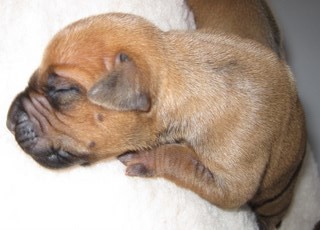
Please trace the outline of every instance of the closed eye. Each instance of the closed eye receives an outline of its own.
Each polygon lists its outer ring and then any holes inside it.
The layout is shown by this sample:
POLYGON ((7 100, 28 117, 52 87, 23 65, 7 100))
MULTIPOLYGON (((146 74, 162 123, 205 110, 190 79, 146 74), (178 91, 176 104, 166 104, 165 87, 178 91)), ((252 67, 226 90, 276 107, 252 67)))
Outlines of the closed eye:
POLYGON ((60 87, 62 88, 56 87, 48 87, 48 95, 51 97, 57 96, 57 94, 66 94, 66 93, 70 94, 79 93, 80 91, 80 89, 78 87, 74 86, 69 86, 67 87, 60 87))
POLYGON ((46 93, 51 104, 58 109, 58 108, 62 108, 70 104, 81 97, 81 92, 80 88, 71 82, 66 79, 55 74, 50 74, 48 77, 48 81, 46 89, 46 93))

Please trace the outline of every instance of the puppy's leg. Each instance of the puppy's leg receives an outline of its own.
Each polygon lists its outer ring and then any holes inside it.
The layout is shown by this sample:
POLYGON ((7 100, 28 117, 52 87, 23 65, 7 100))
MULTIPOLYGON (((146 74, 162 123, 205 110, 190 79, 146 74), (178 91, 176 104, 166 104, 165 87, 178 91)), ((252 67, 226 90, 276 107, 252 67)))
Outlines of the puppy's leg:
MULTIPOLYGON (((172 180, 175 182, 181 181, 181 184, 185 184, 189 182, 186 180, 182 180, 178 174, 183 174, 185 173, 190 174, 192 171, 196 172, 202 171, 194 176, 200 177, 207 177, 211 178, 213 176, 211 172, 207 169, 204 166, 197 158, 192 149, 188 148, 187 146, 176 144, 171 144, 169 145, 163 145, 156 149, 134 153, 127 153, 120 156, 118 158, 123 164, 127 166, 126 175, 130 176, 151 177, 164 177, 172 180)), ((185 176, 181 175, 186 179, 185 176)))
MULTIPOLYGON (((253 174, 248 170, 246 174, 247 179, 239 182, 246 185, 243 187, 238 186, 237 174, 232 176, 233 180, 229 178, 227 180, 223 173, 216 172, 207 168, 198 158, 193 149, 184 145, 176 144, 167 144, 151 150, 134 153, 127 153, 117 157, 121 162, 127 166, 126 173, 128 176, 151 177, 162 177, 170 180, 180 186, 191 190, 210 202, 223 208, 237 208, 249 201, 254 195, 258 184, 251 183, 253 174)), ((281 224, 281 220, 288 208, 292 197, 292 189, 291 185, 283 194, 267 204, 256 204, 250 201, 249 204, 255 212, 257 216, 257 220, 259 224, 259 229, 273 229, 281 224)))
POLYGON ((170 180, 180 186, 191 190, 210 202, 223 208, 235 208, 239 207, 248 201, 248 198, 253 195, 255 188, 256 185, 252 185, 253 189, 249 186, 245 186, 249 191, 242 191, 246 189, 239 188, 238 183, 225 178, 223 174, 208 169, 197 157, 192 149, 184 145, 176 144, 167 144, 151 150, 135 153, 129 153, 119 156, 118 159, 127 166, 126 174, 130 176, 151 177, 162 177, 170 180))
MULTIPOLYGON (((272 226, 277 227, 281 227, 281 222, 288 210, 293 197, 294 187, 297 177, 293 177, 293 178, 283 190, 279 193, 270 197, 270 198, 264 200, 256 201, 254 199, 249 202, 249 205, 256 215, 258 224, 259 224, 259 229, 263 230, 266 229, 273 229, 272 226)), ((297 172, 300 171, 298 167, 297 172)))

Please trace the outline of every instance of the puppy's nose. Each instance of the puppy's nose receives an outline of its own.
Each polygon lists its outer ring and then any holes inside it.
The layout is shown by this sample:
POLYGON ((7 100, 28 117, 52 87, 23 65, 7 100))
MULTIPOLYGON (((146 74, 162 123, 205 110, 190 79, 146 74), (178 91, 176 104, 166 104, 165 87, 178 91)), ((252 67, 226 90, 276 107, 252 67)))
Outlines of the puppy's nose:
POLYGON ((15 98, 8 112, 6 125, 9 130, 14 134, 16 125, 23 122, 23 121, 28 120, 28 116, 27 114, 23 109, 21 103, 21 98, 23 95, 23 93, 21 93, 15 98))
POLYGON ((28 116, 26 112, 22 111, 20 111, 20 113, 11 114, 13 115, 10 117, 8 117, 7 122, 6 124, 8 129, 14 134, 15 133, 15 129, 17 125, 24 122, 28 120, 28 116))
POLYGON ((15 135, 16 139, 20 145, 24 150, 28 152, 28 150, 32 149, 32 148, 37 142, 37 138, 33 123, 29 120, 24 120, 24 115, 22 115, 20 121, 22 122, 18 122, 15 127, 15 135))
POLYGON ((13 102, 8 113, 7 119, 7 123, 6 124, 8 129, 14 134, 17 141, 24 151, 29 152, 29 150, 33 148, 37 141, 37 138, 34 125, 30 120, 28 115, 24 108, 23 108, 21 99, 22 99, 24 95, 23 93, 19 95, 18 95, 14 101, 13 102))

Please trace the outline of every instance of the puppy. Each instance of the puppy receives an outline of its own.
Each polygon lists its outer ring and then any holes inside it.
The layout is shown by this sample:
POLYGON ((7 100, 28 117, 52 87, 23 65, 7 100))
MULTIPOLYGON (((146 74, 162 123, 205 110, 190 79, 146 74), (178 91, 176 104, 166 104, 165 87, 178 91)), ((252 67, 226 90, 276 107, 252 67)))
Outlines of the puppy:
POLYGON ((305 132, 304 117, 291 73, 286 64, 273 51, 258 43, 235 36, 227 36, 198 32, 163 32, 147 21, 139 17, 125 14, 107 14, 92 17, 78 21, 59 32, 48 45, 42 62, 31 78, 27 89, 16 97, 9 111, 7 125, 22 148, 41 164, 50 168, 60 168, 76 164, 86 164, 117 156, 127 166, 126 175, 148 177, 163 177, 198 194, 205 199, 222 208, 237 208, 248 203, 257 214, 261 228, 273 229, 281 220, 291 201, 294 184, 305 150, 305 132))
POLYGON ((233 34, 245 39, 252 39, 272 49, 277 53, 279 57, 284 58, 284 53, 279 28, 267 3, 263 0, 242 0, 241 3, 237 0, 188 0, 187 2, 194 15, 197 29, 217 33, 233 34))

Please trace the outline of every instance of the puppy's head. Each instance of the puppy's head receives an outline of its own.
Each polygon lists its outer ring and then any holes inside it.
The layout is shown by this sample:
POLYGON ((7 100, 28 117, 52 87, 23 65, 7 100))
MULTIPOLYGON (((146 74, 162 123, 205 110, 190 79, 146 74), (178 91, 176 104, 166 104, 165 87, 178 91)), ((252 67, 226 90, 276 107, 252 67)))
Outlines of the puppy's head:
POLYGON ((7 126, 14 134, 17 141, 24 151, 28 153, 37 161, 44 166, 52 168, 59 168, 77 164, 85 164, 128 151, 133 151, 153 145, 156 139, 158 127, 153 118, 156 105, 156 96, 159 83, 159 79, 155 73, 160 73, 162 69, 157 69, 158 64, 162 58, 161 32, 151 24, 139 17, 122 14, 107 14, 81 20, 69 26, 58 33, 49 44, 45 52, 42 63, 31 78, 28 87, 14 99, 8 114, 7 126))

